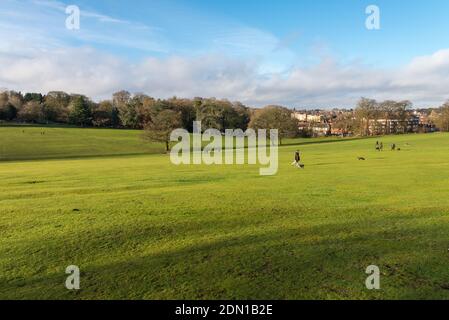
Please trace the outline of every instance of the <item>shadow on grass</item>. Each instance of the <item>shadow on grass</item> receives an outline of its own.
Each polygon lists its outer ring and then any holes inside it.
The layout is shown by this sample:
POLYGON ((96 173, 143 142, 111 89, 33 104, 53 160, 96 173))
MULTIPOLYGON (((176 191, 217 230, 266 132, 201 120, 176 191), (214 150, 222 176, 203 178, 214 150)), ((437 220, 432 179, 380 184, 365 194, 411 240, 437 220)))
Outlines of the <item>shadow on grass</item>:
POLYGON ((107 130, 116 130, 137 131, 142 131, 138 129, 126 128, 103 127, 86 126, 84 127, 69 124, 55 123, 42 124, 36 123, 24 123, 2 122, 0 120, 0 128, 5 128, 9 127, 16 128, 24 128, 22 129, 30 128, 43 128, 41 129, 49 128, 72 129, 84 129, 107 130))
POLYGON ((164 155, 166 152, 158 152, 159 150, 156 151, 152 151, 133 153, 104 154, 86 155, 65 155, 57 156, 53 155, 43 156, 39 156, 31 158, 29 157, 19 157, 3 158, 2 159, 0 155, 0 163, 17 162, 27 162, 44 161, 73 160, 92 159, 99 158, 97 159, 108 158, 133 157, 138 156, 147 156, 164 155))
MULTIPOLYGON (((441 224, 430 227, 410 227, 399 230, 379 228, 383 221, 374 217, 366 220, 347 223, 333 223, 311 226, 265 229, 260 225, 247 234, 247 228, 253 228, 251 222, 226 224, 210 221, 205 235, 200 224, 175 223, 172 227, 161 231, 161 226, 149 226, 135 230, 133 234, 127 234, 119 226, 96 233, 94 239, 87 241, 79 234, 80 242, 74 242, 72 238, 62 237, 41 243, 42 250, 31 252, 36 265, 46 265, 41 271, 28 278, 2 276, 0 283, 0 298, 65 299, 326 299, 449 298, 448 284, 447 255, 442 248, 448 243, 442 235, 447 234, 447 227, 441 224), (383 291, 367 291, 364 285, 367 276, 364 272, 367 266, 375 263, 383 270, 383 291), (81 291, 69 292, 64 286, 66 266, 78 262, 81 269, 81 291), (148 247, 133 249, 133 241, 148 247), (174 247, 163 246, 168 242, 178 245, 174 247), (216 236, 217 230, 213 227, 219 227, 221 236, 216 236)), ((36 242, 25 242, 21 244, 21 250, 31 249, 36 242)), ((18 256, 21 265, 27 257, 18 256)))
POLYGON ((315 144, 323 144, 336 143, 343 142, 358 141, 362 140, 379 139, 379 137, 353 137, 355 138, 350 138, 330 139, 316 140, 300 142, 287 142, 282 144, 283 147, 288 146, 312 145, 315 144))

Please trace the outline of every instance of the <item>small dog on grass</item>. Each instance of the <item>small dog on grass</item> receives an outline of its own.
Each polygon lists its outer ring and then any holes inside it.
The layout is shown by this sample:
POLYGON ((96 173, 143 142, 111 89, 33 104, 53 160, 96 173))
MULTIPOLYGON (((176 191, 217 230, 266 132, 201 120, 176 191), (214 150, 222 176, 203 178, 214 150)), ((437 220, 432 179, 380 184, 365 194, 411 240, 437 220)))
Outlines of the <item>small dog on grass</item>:
POLYGON ((303 169, 305 168, 305 165, 298 162, 293 162, 292 165, 298 168, 303 169))
POLYGON ((358 157, 358 160, 360 161, 364 161, 367 160, 363 157, 358 157))

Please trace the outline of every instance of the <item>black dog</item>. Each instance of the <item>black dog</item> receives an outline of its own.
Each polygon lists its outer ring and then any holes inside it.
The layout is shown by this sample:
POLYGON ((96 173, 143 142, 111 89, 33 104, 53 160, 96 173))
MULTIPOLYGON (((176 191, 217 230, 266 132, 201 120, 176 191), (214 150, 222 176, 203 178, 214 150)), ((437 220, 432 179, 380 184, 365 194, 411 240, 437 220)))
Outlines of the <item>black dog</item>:
POLYGON ((364 161, 367 160, 363 157, 358 157, 358 160, 360 161, 364 161))

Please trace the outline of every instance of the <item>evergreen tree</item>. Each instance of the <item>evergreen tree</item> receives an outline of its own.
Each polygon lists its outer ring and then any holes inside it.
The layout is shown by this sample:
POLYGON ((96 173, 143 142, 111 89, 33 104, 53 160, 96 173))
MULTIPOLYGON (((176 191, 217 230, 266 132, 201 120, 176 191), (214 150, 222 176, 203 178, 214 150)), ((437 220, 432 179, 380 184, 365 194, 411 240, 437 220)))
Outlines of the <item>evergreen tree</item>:
POLYGON ((77 96, 73 98, 71 103, 70 110, 69 119, 72 124, 83 126, 91 125, 92 119, 92 113, 90 104, 85 97, 81 96, 77 96))

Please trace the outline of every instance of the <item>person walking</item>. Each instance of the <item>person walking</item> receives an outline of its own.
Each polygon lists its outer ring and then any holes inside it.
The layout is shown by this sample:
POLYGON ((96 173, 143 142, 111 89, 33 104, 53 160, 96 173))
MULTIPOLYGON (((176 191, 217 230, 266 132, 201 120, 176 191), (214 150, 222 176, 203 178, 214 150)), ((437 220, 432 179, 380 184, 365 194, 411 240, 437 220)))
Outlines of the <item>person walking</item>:
POLYGON ((295 157, 293 162, 292 163, 293 166, 300 167, 300 165, 301 155, 299 150, 298 149, 295 153, 295 157))

